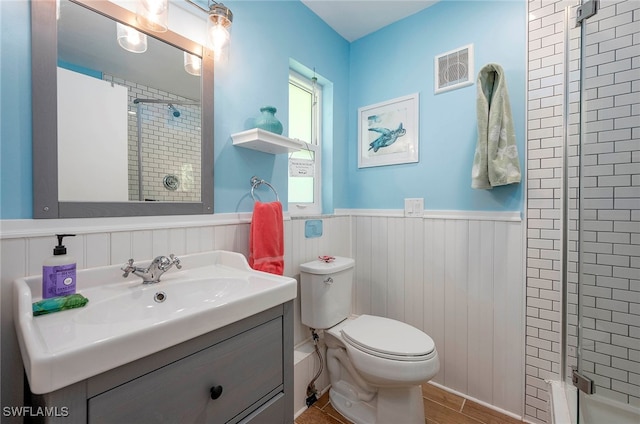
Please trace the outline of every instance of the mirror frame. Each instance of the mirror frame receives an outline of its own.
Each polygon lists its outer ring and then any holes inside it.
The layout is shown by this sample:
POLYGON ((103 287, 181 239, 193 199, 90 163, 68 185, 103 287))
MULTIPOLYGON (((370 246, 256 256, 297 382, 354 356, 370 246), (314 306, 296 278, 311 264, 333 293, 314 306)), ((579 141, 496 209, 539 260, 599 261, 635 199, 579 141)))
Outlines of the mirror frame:
POLYGON ((33 214, 33 218, 72 218, 209 214, 213 214, 213 168, 214 164, 213 139, 213 119, 214 67, 212 51, 173 32, 155 33, 147 31, 137 25, 136 14, 109 1, 99 0, 69 0, 115 21, 134 27, 152 37, 202 58, 201 93, 201 201, 185 203, 171 202, 59 202, 58 195, 57 129, 57 38, 56 0, 31 1, 32 73, 33 214))

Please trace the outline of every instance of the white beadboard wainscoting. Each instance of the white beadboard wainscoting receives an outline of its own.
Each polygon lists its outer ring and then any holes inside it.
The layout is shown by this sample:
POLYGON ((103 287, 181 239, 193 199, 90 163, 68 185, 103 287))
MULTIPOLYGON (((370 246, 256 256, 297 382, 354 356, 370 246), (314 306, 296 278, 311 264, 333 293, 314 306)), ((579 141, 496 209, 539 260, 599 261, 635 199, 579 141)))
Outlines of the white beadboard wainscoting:
MULTIPOLYGON (((434 339, 441 358, 441 371, 434 381, 460 393, 515 415, 522 415, 524 392, 524 291, 522 226, 518 213, 428 211, 423 218, 404 218, 400 210, 338 210, 336 214, 310 217, 323 220, 323 236, 305 239, 305 217, 285 218, 285 275, 299 279, 299 265, 323 255, 350 256, 356 259, 356 277, 353 309, 356 314, 370 313, 402 320, 422 329, 434 339)), ((76 258, 79 269, 123 263, 131 257, 140 261, 171 252, 180 255, 218 249, 236 251, 248 256, 250 213, 209 216, 47 220, 1 220, 0 244, 1 366, 0 374, 2 406, 22 406, 22 366, 12 319, 12 283, 15 278, 40 274, 43 259, 50 256, 56 241, 54 234, 64 232, 78 235, 64 240, 69 253, 76 258)), ((309 329, 300 323, 300 302, 298 298, 295 302, 294 340, 298 347, 295 356, 295 412, 304 407, 304 390, 317 369, 317 359, 308 345, 309 329)), ((318 389, 324 390, 328 382, 324 374, 317 383, 318 389)), ((82 282, 78 281, 78 290, 82 291, 82 282)))
POLYGON ((492 406, 519 416, 523 416, 524 392, 524 307, 523 228, 519 213, 487 212, 429 211, 421 218, 404 218, 402 212, 349 210, 339 212, 351 216, 353 253, 356 263, 356 281, 354 312, 385 316, 409 323, 424 331, 434 339, 441 361, 441 369, 434 382, 492 406))

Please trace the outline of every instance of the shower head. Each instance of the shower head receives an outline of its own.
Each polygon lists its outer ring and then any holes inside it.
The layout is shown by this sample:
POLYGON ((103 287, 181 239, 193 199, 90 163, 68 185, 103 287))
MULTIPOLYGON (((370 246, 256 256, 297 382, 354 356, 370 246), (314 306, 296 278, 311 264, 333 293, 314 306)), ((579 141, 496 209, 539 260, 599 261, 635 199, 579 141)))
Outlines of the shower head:
POLYGON ((175 118, 180 117, 181 114, 179 110, 177 110, 173 104, 169 103, 168 102, 168 107, 169 109, 172 113, 175 118))

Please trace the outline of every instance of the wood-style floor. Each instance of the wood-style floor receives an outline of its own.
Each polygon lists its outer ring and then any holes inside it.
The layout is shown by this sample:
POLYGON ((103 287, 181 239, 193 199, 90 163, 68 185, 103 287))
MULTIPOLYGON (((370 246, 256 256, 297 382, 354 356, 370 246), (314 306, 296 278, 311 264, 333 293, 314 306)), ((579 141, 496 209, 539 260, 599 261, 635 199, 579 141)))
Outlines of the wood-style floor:
MULTIPOLYGON (((426 424, 512 424, 521 423, 521 421, 505 415, 427 383, 422 386, 426 424)), ((331 406, 327 392, 315 403, 295 420, 295 424, 353 424, 341 415, 331 406)), ((392 424, 403 424, 401 423, 388 423, 392 424)))

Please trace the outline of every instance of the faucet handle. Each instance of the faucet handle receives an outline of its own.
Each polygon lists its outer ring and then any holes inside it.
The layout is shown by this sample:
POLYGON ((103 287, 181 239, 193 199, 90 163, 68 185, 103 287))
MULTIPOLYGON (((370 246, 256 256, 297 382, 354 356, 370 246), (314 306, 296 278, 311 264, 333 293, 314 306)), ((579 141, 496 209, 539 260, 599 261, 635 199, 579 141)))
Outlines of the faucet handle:
POLYGON ((123 277, 127 278, 130 272, 134 271, 135 269, 134 265, 133 267, 134 259, 132 258, 130 258, 123 268, 120 269, 123 271, 124 271, 123 277))
POLYGON ((180 259, 173 254, 170 254, 170 256, 171 264, 176 266, 177 269, 181 269, 182 267, 180 259))

